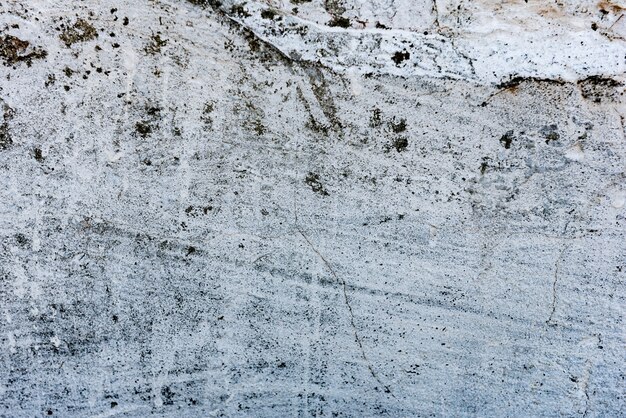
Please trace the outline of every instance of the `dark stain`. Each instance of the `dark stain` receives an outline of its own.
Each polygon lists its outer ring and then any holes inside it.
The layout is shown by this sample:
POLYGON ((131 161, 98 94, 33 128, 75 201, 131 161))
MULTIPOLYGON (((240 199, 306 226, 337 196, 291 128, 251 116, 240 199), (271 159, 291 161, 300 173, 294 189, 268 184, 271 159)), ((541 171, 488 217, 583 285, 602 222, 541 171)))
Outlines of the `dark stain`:
POLYGON ((346 12, 346 8, 343 4, 343 0, 324 0, 324 8, 326 12, 333 16, 340 15, 346 12))
POLYGON ((42 154, 42 150, 39 148, 34 148, 34 158, 38 161, 40 162, 44 160, 44 158, 42 154))
POLYGON ((512 130, 508 130, 500 139, 500 143, 506 148, 504 149, 509 149, 511 146, 514 136, 513 137, 514 131, 512 130))
POLYGON ((350 20, 342 16, 346 11, 346 7, 343 5, 343 0, 324 0, 324 8, 328 14, 330 14, 332 18, 327 24, 328 26, 337 27, 341 27, 346 28, 350 27, 350 20))
POLYGON ((480 171, 481 175, 484 175, 489 167, 488 161, 489 159, 488 157, 484 157, 482 162, 480 166, 480 171))
POLYGON ((186 0, 190 3, 195 5, 200 6, 214 5, 214 7, 218 7, 221 6, 221 2, 213 0, 186 0))
POLYGON ((148 106, 146 109, 146 114, 152 117, 156 117, 160 116, 161 108, 157 106, 148 106))
POLYGON ((15 239, 18 244, 22 247, 24 248, 25 247, 30 243, 30 241, 24 234, 20 233, 19 233, 15 235, 15 239))
POLYGON ((382 126, 382 113, 380 109, 376 108, 373 108, 371 114, 369 124, 370 127, 374 128, 382 126))
POLYGON ((323 185, 320 180, 320 176, 319 175, 315 173, 309 172, 306 178, 305 179, 305 183, 310 186, 313 191, 323 196, 328 196, 329 194, 325 189, 323 185))
POLYGON ((211 115, 211 114, 214 110, 214 104, 210 102, 206 102, 204 106, 202 112, 202 116, 200 117, 201 121, 205 124, 206 128, 211 129, 213 125, 213 119, 211 115))
POLYGON ((405 137, 399 137, 394 139, 392 144, 398 153, 399 152, 405 151, 408 146, 408 139, 405 137))
POLYGON ((48 87, 55 84, 56 80, 56 76, 53 74, 49 74, 44 84, 46 88, 47 87, 48 87))
POLYGON ((266 9, 261 12, 261 17, 265 19, 268 19, 273 20, 278 14, 275 10, 271 9, 266 9))
POLYGON ((9 121, 13 118, 14 114, 14 110, 8 106, 9 105, 4 104, 3 115, 3 121, 0 125, 0 151, 8 148, 13 142, 9 128, 9 121))
POLYGON ((163 405, 173 405, 174 401, 174 398, 176 395, 171 389, 169 386, 166 386, 161 389, 161 394, 163 402, 163 405))
POLYGON ((342 16, 334 16, 327 24, 328 26, 333 27, 349 28, 351 25, 350 20, 342 16))
POLYGON ((402 62, 407 60, 410 58, 410 54, 408 51, 404 50, 403 51, 399 51, 395 52, 391 59, 392 59, 397 66, 401 64, 402 62))
POLYGON ((501 82, 495 86, 499 89, 505 89, 514 90, 522 84, 525 83, 543 83, 559 85, 564 85, 565 83, 564 81, 556 79, 552 79, 533 77, 526 77, 516 76, 507 81, 501 82))
POLYGON ((405 132, 407 128, 406 119, 402 118, 398 120, 397 121, 395 117, 389 123, 390 128, 391 128, 394 133, 400 133, 405 132))
POLYGON ((594 75, 578 81, 577 84, 580 89, 582 95, 585 99, 589 99, 596 103, 601 103, 602 99, 606 99, 608 100, 615 99, 618 95, 618 89, 622 88, 624 84, 614 79, 597 75, 594 75))
POLYGON ((555 123, 551 125, 545 126, 541 128, 540 133, 544 136, 545 140, 545 143, 548 144, 552 141, 558 141, 560 137, 560 136, 558 132, 558 127, 555 123))
MULTIPOLYGON (((342 135, 343 125, 337 114, 337 110, 330 87, 322 71, 314 67, 310 67, 306 69, 312 91, 322 111, 331 124, 333 129, 337 134, 342 135)), ((310 115, 310 118, 308 126, 313 129, 326 135, 330 127, 316 120, 312 115, 309 105, 300 92, 299 94, 310 115)))
POLYGON ((151 134, 152 132, 152 128, 150 124, 146 121, 140 121, 135 124, 135 130, 140 136, 144 138, 151 134))
POLYGON ((232 6, 230 12, 240 17, 249 17, 252 15, 244 8, 245 4, 245 3, 241 4, 236 4, 232 6))

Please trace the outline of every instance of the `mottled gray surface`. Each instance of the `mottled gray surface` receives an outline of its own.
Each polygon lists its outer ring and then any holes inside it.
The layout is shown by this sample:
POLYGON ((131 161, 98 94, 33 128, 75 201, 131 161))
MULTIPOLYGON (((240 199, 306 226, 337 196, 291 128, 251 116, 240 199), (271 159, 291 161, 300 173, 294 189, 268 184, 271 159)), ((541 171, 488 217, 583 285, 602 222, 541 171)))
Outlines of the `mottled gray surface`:
POLYGON ((13 417, 397 416, 625 416, 626 158, 624 88, 626 18, 620 18, 624 2, 426 1, 293 1, 238 4, 199 0, 27 1, 0 1, 0 340, 0 416, 13 417))

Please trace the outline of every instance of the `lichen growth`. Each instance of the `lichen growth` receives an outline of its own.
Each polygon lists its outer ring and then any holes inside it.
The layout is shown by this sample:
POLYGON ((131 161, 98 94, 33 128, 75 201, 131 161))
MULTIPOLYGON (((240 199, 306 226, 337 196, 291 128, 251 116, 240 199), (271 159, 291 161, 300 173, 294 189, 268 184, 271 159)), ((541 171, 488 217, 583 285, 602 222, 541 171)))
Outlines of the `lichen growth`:
POLYGON ((23 40, 11 35, 5 34, 0 40, 0 56, 3 60, 5 65, 10 66, 20 62, 25 62, 30 67, 33 59, 41 59, 47 57, 47 52, 41 48, 34 47, 28 54, 26 52, 30 44, 28 41, 23 40))
POLYGON ((90 23, 83 19, 78 19, 73 25, 65 29, 59 36, 60 40, 64 42, 67 47, 69 47, 76 43, 82 42, 86 42, 94 39, 98 37, 97 29, 90 23))

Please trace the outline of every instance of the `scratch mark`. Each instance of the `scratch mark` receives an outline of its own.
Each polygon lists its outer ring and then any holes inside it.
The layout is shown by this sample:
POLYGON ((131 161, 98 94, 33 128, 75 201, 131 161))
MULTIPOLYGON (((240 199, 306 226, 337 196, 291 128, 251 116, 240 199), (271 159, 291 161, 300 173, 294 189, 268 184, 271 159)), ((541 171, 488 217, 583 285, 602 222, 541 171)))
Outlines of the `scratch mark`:
POLYGON ((624 14, 622 13, 613 23, 608 29, 608 30, 612 30, 613 26, 616 24, 623 18, 624 14))

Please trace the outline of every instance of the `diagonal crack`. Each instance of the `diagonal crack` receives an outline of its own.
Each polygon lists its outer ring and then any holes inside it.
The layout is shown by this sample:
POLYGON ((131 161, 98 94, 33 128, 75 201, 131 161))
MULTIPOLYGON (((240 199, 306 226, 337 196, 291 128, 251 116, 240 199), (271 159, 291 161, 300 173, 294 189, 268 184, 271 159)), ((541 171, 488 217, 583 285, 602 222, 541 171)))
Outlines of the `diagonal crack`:
POLYGON ((336 273, 332 266, 320 252, 316 248, 308 237, 297 224, 296 226, 297 230, 311 248, 323 262, 334 278, 342 287, 345 304, 349 312, 351 326, 353 330, 354 336, 360 351, 362 357, 365 362, 370 373, 375 380, 383 387, 385 392, 390 394, 395 399, 397 399, 391 390, 389 386, 382 381, 378 374, 374 369, 366 354, 362 340, 355 323, 355 317, 348 295, 346 281, 336 273))

